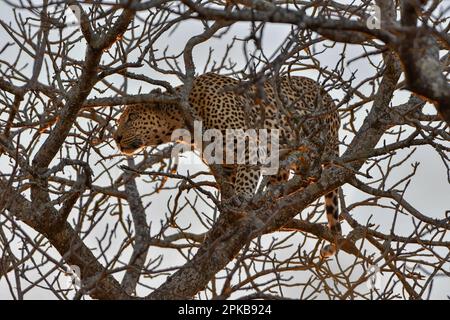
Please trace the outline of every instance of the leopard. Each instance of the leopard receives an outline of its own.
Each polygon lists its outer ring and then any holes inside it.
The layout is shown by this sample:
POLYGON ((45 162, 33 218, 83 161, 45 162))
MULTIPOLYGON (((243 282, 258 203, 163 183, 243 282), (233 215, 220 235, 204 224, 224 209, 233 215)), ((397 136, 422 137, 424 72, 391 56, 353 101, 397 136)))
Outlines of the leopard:
MULTIPOLYGON (((233 77, 210 72, 194 77, 188 97, 190 109, 195 119, 201 119, 204 128, 217 130, 258 128, 277 129, 280 135, 280 147, 296 145, 295 140, 306 135, 322 135, 322 152, 331 158, 339 156, 339 145, 338 132, 340 125, 339 115, 335 102, 325 88, 316 81, 308 77, 286 74, 256 82, 245 82, 233 77)), ((147 147, 156 147, 173 141, 172 133, 179 128, 189 128, 185 115, 185 110, 175 103, 150 102, 126 105, 117 122, 117 128, 113 136, 120 152, 130 157, 147 147)), ((235 164, 231 166, 223 165, 229 174, 234 193, 248 199, 255 195, 261 176, 258 168, 235 164)), ((341 235, 341 229, 338 206, 338 189, 329 192, 324 195, 324 203, 329 229, 336 237, 341 235)), ((269 181, 280 183, 287 181, 292 172, 291 168, 280 168, 278 174, 269 181)), ((326 258, 334 255, 338 249, 335 243, 323 246, 320 253, 322 257, 326 258)), ((176 92, 181 92, 183 86, 175 87, 176 92)))

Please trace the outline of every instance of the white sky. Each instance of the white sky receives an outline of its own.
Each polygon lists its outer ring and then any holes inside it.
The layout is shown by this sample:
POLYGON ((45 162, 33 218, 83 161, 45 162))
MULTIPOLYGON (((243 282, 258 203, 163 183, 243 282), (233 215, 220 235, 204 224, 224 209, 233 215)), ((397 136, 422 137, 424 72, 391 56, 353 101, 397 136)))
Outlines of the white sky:
MULTIPOLYGON (((444 166, 436 153, 429 147, 419 147, 407 162, 393 171, 388 182, 393 183, 411 172, 411 163, 417 162, 421 163, 404 198, 424 214, 430 217, 443 218, 446 210, 449 210, 448 196, 450 191, 444 166)), ((248 24, 240 23, 233 27, 230 33, 219 39, 213 39, 198 47, 194 52, 194 56, 198 72, 202 72, 209 47, 214 48, 214 58, 220 60, 226 47, 234 35, 247 36, 249 29, 248 24)), ((162 39, 157 44, 160 50, 168 46, 169 52, 178 53, 183 50, 185 44, 189 37, 202 31, 200 23, 185 22, 171 35, 162 39)), ((390 229, 393 216, 380 208, 365 206, 352 211, 353 216, 363 225, 371 215, 371 221, 380 225, 380 231, 386 231, 390 229)), ((152 222, 151 234, 156 234, 159 230, 159 221, 164 218, 166 211, 166 203, 172 192, 163 190, 147 209, 149 222, 152 222)), ((286 25, 271 25, 266 28, 262 44, 267 54, 276 50, 290 30, 286 25)), ((374 70, 365 60, 361 59, 354 62, 346 68, 346 77, 355 72, 356 82, 374 74, 374 70)), ((334 68, 342 46, 338 44, 335 48, 329 49, 318 57, 322 67, 334 68)), ((183 262, 175 251, 151 247, 149 256, 154 257, 164 252, 166 266, 177 265, 183 262)), ((432 298, 443 298, 450 293, 450 278, 436 281, 432 298)), ((347 205, 365 199, 367 196, 349 186, 344 186, 347 205)), ((103 233, 106 224, 111 223, 108 218, 97 226, 92 235, 84 241, 90 247, 98 246, 95 237, 103 233)), ((407 235, 411 230, 410 217, 400 217, 395 232, 400 235, 407 235)), ((152 89, 150 86, 130 80, 127 93, 147 92, 152 89)), ((230 54, 231 59, 240 65, 244 63, 242 47, 239 43, 230 54)), ((189 160, 180 166, 179 172, 194 171, 204 167, 197 158, 195 166, 189 160)), ((184 226, 194 223, 190 211, 186 209, 179 217, 178 224, 184 226)), ((0 19, 7 22, 12 19, 10 8, 0 2, 0 19)), ((394 106, 405 102, 409 96, 408 91, 397 92, 392 102, 394 106)), ((53 297, 43 290, 37 289, 30 292, 26 297, 44 299, 53 297)), ((347 61, 363 53, 359 46, 347 46, 347 61)), ((139 179, 138 184, 141 194, 148 193, 153 186, 145 179, 139 179)), ((11 62, 17 54, 16 48, 10 47, 0 58, 11 62)), ((0 299, 10 299, 4 277, 0 282, 0 299)), ((85 50, 81 42, 78 50, 70 52, 72 58, 81 59, 85 50)), ((0 167, 2 171, 11 165, 3 154, 0 158, 0 167)), ((341 252, 340 263, 352 264, 353 258, 341 252)), ((94 183, 108 185, 108 178, 104 174, 94 183)), ((6 41, 11 41, 1 29, 0 49, 6 41)), ((198 223, 193 225, 191 232, 206 232, 198 223)), ((116 166, 109 171, 114 178, 122 171, 116 166)), ((333 89, 332 94, 337 101, 342 96, 342 92, 333 89)), ((95 164, 100 158, 94 154, 90 156, 90 163, 95 164)), ((118 76, 107 78, 117 84, 122 81, 118 76)), ((157 286, 163 279, 149 280, 152 286, 157 286)), ((399 151, 396 158, 401 159, 409 150, 399 151)), ((118 154, 117 150, 106 147, 104 151, 113 154, 118 154)), ((105 165, 109 166, 116 162, 117 158, 105 161, 105 165)), ((301 74, 314 78, 316 74, 312 72, 305 72, 301 74)), ((364 113, 360 112, 357 124, 361 125, 364 113)), ((347 224, 343 223, 344 235, 350 231, 347 224)), ((210 212, 206 206, 198 206, 201 211, 210 212)), ((180 84, 173 78, 167 78, 175 85, 180 84)), ((294 242, 304 238, 300 235, 293 238, 294 242)), ((31 74, 29 67, 21 72, 31 74)), ((393 137, 386 137, 387 142, 393 142, 393 137)), ((113 246, 109 251, 113 254, 117 248, 113 246)), ((146 76, 155 76, 155 72, 149 72, 146 76)), ((147 290, 142 289, 139 294, 146 294, 147 290)), ((98 165, 95 174, 98 174, 101 169, 98 165)), ((341 138, 349 133, 342 131, 341 138)), ((122 261, 127 261, 128 251, 122 261)), ((103 96, 114 95, 110 91, 103 96)), ((123 234, 117 233, 120 241, 123 234)), ((45 74, 40 79, 45 82, 45 74)), ((315 242, 307 246, 312 248, 315 242)), ((296 293, 296 289, 292 289, 292 294, 296 293)), ((436 112, 431 107, 429 112, 436 112)), ((39 143, 44 142, 44 135, 39 143)), ((77 218, 72 215, 70 219, 77 218)), ((350 135, 346 141, 350 141, 350 135)), ((24 59, 21 63, 26 64, 24 59)), ((265 240, 269 241, 271 236, 265 240)))

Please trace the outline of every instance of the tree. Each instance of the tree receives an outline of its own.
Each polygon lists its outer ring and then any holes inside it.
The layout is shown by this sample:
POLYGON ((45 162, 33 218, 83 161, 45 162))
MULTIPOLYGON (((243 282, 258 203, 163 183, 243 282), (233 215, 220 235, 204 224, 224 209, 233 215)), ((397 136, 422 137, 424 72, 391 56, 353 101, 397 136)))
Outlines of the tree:
MULTIPOLYGON (((263 298, 397 299, 444 298, 448 293, 438 288, 443 278, 448 282, 450 250, 448 206, 426 196, 448 194, 450 178, 448 157, 450 112, 448 7, 438 1, 411 0, 393 1, 380 0, 345 4, 335 1, 190 1, 134 0, 109 2, 44 0, 40 3, 23 1, 18 4, 7 1, 2 10, 0 56, 0 193, 0 285, 9 297, 22 298, 43 293, 59 299, 88 297, 96 299, 263 298), (252 202, 237 208, 225 205, 217 190, 227 192, 221 180, 213 180, 207 168, 192 156, 176 164, 170 156, 172 145, 144 151, 132 159, 119 154, 111 138, 122 106, 139 103, 177 103, 188 121, 193 121, 187 99, 195 76, 209 71, 242 79, 242 86, 234 90, 243 93, 248 87, 287 73, 305 75, 319 81, 335 100, 341 116, 341 154, 322 170, 315 165, 308 169, 317 179, 305 186, 292 178, 287 184, 289 192, 282 197, 277 187, 260 189, 252 202), (344 235, 338 237, 326 229, 321 196, 340 186, 340 204, 344 235), (320 258, 318 251, 326 242, 337 242, 339 253, 328 261, 320 258), (65 281, 79 271, 79 282, 75 289, 65 281), (425 164, 417 162, 427 152, 425 164), (422 167, 429 176, 420 175, 422 167)), ((302 152, 305 162, 312 162, 313 152, 302 152)))

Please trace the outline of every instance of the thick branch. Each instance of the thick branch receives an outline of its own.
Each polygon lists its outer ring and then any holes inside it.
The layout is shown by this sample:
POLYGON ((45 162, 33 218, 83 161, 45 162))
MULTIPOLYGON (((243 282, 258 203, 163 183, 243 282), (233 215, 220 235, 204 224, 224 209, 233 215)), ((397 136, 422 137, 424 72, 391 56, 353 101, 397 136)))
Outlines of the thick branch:
MULTIPOLYGON (((125 191, 127 195, 127 200, 129 204, 135 230, 135 234, 132 254, 128 265, 128 269, 123 279, 122 284, 125 291, 129 294, 134 293, 142 270, 146 261, 148 245, 150 239, 148 226, 146 220, 146 213, 139 194, 135 180, 129 172, 125 176, 125 191)), ((134 163, 132 159, 128 159, 128 166, 134 166, 134 163)))
POLYGON ((13 190, 4 180, 0 180, 0 193, 7 196, 3 199, 9 199, 3 206, 20 220, 37 231, 46 236, 52 245, 60 254, 63 259, 66 263, 80 267, 83 280, 89 281, 91 279, 96 279, 95 285, 89 293, 93 299, 127 299, 128 297, 125 292, 121 289, 120 285, 111 275, 107 274, 105 269, 98 261, 97 257, 93 255, 89 248, 84 244, 70 224, 66 222, 63 227, 56 231, 49 229, 43 220, 37 218, 32 205, 28 200, 13 190))

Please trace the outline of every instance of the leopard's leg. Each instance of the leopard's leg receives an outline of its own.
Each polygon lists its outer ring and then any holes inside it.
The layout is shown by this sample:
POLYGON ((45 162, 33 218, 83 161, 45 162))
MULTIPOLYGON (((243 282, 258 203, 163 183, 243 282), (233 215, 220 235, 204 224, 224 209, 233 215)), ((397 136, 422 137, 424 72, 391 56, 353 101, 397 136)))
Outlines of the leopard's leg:
POLYGON ((239 165, 237 169, 235 184, 235 192, 236 196, 241 197, 248 201, 252 199, 255 194, 261 174, 259 166, 239 165))
MULTIPOLYGON (((232 200, 231 198, 231 203, 235 206, 241 206, 243 203, 251 200, 255 194, 261 175, 261 167, 258 161, 258 151, 256 147, 257 145, 257 141, 255 136, 248 136, 248 143, 238 144, 236 139, 232 149, 230 145, 224 146, 227 153, 230 149, 234 154, 234 159, 236 167, 237 166, 234 184, 234 195, 232 200)), ((237 139, 241 141, 245 141, 244 132, 240 131, 236 133, 237 135, 237 139)))

